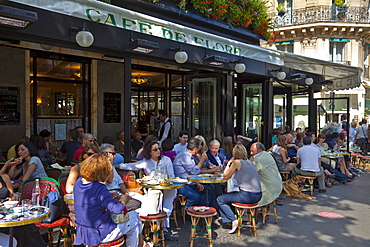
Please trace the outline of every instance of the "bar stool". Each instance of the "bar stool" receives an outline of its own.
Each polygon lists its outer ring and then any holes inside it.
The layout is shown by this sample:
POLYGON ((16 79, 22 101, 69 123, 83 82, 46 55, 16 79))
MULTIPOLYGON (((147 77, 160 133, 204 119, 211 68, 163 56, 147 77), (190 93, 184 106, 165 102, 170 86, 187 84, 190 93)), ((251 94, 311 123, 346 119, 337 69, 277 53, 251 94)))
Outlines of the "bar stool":
POLYGON ((296 176, 301 178, 303 182, 307 182, 305 181, 307 180, 310 187, 309 190, 311 195, 313 195, 314 189, 314 183, 313 183, 316 178, 317 177, 308 176, 298 175, 296 176))
POLYGON ((176 197, 173 202, 173 204, 172 217, 170 219, 174 220, 174 222, 176 226, 176 228, 178 228, 177 215, 177 202, 179 199, 180 198, 176 197))
MULTIPOLYGON (((95 247, 117 247, 124 246, 122 245, 126 242, 125 241, 123 236, 118 239, 111 242, 103 243, 98 244, 100 245, 94 246, 95 247)), ((88 247, 90 246, 86 245, 84 246, 88 247)))
POLYGON ((186 204, 186 198, 185 196, 181 194, 177 194, 177 196, 178 196, 181 207, 181 211, 183 220, 184 225, 186 221, 186 208, 185 210, 186 204))
POLYGON ((275 219, 275 223, 278 224, 278 217, 277 210, 276 201, 275 199, 272 203, 262 206, 262 212, 261 210, 262 218, 262 224, 265 224, 266 216, 268 216, 273 215, 275 219), (271 213, 271 209, 273 210, 271 213))
POLYGON ((153 242, 154 246, 158 246, 160 241, 162 246, 163 247, 165 247, 165 243, 164 232, 163 227, 164 221, 167 217, 167 214, 164 212, 160 212, 160 213, 153 215, 144 216, 140 216, 140 218, 144 225, 143 234, 146 240, 146 241, 150 241, 153 242), (150 237, 150 233, 152 233, 152 240, 150 237))
POLYGON ((193 206, 188 208, 187 212, 191 217, 192 227, 191 225, 190 243, 190 247, 193 247, 194 243, 194 240, 198 237, 204 237, 208 239, 209 245, 211 247, 213 246, 212 239, 212 226, 211 228, 212 221, 212 217, 217 215, 217 212, 215 208, 211 207, 205 207, 208 208, 203 211, 197 211, 193 208, 195 208, 198 206, 193 206), (207 231, 207 235, 204 236, 199 234, 196 234, 196 228, 200 218, 204 218, 206 225, 207 231))
POLYGON ((231 204, 235 207, 238 220, 238 232, 237 236, 240 237, 241 233, 241 228, 243 227, 243 223, 242 220, 245 210, 247 210, 248 217, 249 223, 248 222, 245 226, 253 228, 253 232, 254 236, 257 236, 256 222, 255 215, 255 211, 258 206, 258 203, 250 204, 237 203, 233 203, 231 204))

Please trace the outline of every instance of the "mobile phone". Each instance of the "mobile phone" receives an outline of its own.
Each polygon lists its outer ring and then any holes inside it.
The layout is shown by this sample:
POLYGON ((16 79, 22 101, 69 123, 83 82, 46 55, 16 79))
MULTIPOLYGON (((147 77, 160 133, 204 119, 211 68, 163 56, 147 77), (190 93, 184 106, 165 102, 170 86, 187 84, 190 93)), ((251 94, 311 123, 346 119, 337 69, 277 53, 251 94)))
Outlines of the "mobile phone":
POLYGON ((9 198, 4 198, 6 199, 0 199, 0 201, 1 203, 9 200, 7 199, 9 198))

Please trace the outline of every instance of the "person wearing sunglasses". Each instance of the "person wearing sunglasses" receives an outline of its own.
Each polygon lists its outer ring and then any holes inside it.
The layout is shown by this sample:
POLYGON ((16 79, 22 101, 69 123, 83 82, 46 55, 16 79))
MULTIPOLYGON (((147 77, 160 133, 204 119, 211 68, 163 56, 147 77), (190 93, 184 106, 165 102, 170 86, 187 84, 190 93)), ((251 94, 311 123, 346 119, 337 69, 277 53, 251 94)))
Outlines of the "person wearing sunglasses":
MULTIPOLYGON (((157 141, 153 141, 144 146, 142 153, 144 159, 140 161, 133 163, 123 163, 119 165, 119 168, 125 170, 135 170, 143 169, 147 175, 153 174, 158 170, 167 171, 167 173, 170 177, 174 177, 173 165, 170 158, 161 155, 161 150, 157 141)), ((173 207, 173 202, 177 195, 177 190, 175 189, 173 190, 166 190, 162 191, 163 195, 163 209, 168 216, 164 224, 165 236, 167 240, 174 240, 174 238, 169 234, 167 229, 170 227, 170 223, 169 219, 172 213, 173 207)), ((155 190, 148 190, 151 191, 157 191, 155 190)))
MULTIPOLYGON (((125 195, 129 195, 129 193, 121 177, 117 172, 114 166, 112 170, 113 178, 111 183, 107 182, 105 184, 107 188, 109 191, 125 195)), ((100 152, 106 156, 112 165, 113 165, 117 155, 115 151, 114 145, 106 143, 103 143, 99 148, 100 152)), ((126 205, 128 211, 131 211, 136 210, 141 207, 142 202, 136 199, 130 198, 130 199, 126 205)))
POLYGON ((82 141, 82 143, 79 149, 77 149, 73 156, 73 160, 79 161, 83 161, 81 159, 81 153, 83 153, 84 147, 88 145, 94 144, 98 147, 99 146, 95 139, 93 135, 89 133, 84 133, 82 141))
MULTIPOLYGON (((80 164, 76 164, 78 165, 74 165, 71 169, 66 183, 66 189, 67 193, 73 193, 73 189, 75 182, 80 176, 80 164)), ((100 153, 99 148, 94 144, 87 144, 82 150, 80 155, 79 160, 83 161, 84 160, 96 153, 100 153)))

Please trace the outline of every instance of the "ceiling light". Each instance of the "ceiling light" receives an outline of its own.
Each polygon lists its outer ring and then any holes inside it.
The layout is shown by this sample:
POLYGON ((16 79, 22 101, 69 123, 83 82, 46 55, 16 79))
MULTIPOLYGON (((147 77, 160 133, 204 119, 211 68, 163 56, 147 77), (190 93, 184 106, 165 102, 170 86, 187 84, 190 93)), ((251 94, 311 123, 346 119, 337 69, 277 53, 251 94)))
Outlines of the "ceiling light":
POLYGON ((154 50, 159 49, 159 43, 146 40, 142 39, 136 39, 130 42, 125 46, 125 50, 130 51, 148 54, 149 53, 153 52, 154 50))
POLYGON ((305 80, 305 84, 308 86, 312 85, 314 81, 313 78, 306 78, 305 80))
POLYGON ((242 73, 245 72, 246 68, 246 65, 243 63, 237 63, 235 66, 234 70, 238 73, 242 73))
POLYGON ((140 74, 136 75, 138 76, 132 78, 131 81, 136 84, 140 85, 148 82, 148 79, 144 78, 141 78, 140 74))
POLYGON ((2 25, 19 28, 26 28, 29 24, 34 22, 38 20, 38 16, 36 12, 10 7, 8 6, 0 5, 0 24, 2 25))
POLYGON ((226 63, 229 63, 229 59, 228 58, 216 55, 211 55, 213 56, 208 56, 203 59, 203 63, 206 64, 217 66, 220 66, 226 63))
POLYGON ((187 55, 186 51, 180 50, 179 52, 178 50, 175 54, 175 57, 174 58, 177 63, 182 63, 180 64, 187 62, 188 58, 188 53, 187 55))

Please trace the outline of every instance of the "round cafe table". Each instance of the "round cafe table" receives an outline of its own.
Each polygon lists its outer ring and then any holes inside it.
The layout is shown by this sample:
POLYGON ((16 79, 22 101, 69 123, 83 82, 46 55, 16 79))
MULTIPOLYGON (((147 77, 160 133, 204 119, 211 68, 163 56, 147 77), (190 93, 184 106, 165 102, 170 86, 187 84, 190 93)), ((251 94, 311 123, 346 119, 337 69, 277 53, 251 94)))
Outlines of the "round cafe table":
POLYGON ((206 204, 208 204, 208 184, 212 184, 221 183, 227 182, 227 179, 209 174, 200 174, 196 175, 190 175, 188 178, 189 181, 204 184, 206 184, 207 187, 206 192, 206 204))
MULTIPOLYGON (((5 228, 5 227, 9 227, 9 246, 13 246, 13 227, 18 226, 28 225, 33 223, 38 222, 49 217, 50 213, 50 212, 49 208, 40 206, 36 206, 39 207, 44 208, 44 212, 42 213, 33 214, 29 214, 25 211, 20 217, 12 218, 4 217, 0 219, 0 227, 5 228)), ((15 213, 14 216, 16 216, 15 213)), ((9 214, 12 215, 14 214, 9 214)))
POLYGON ((145 188, 149 188, 153 189, 164 190, 175 189, 182 188, 187 184, 183 183, 175 183, 165 186, 164 186, 157 184, 148 184, 143 182, 139 184, 141 185, 141 186, 145 188))

